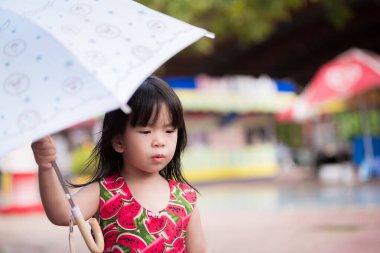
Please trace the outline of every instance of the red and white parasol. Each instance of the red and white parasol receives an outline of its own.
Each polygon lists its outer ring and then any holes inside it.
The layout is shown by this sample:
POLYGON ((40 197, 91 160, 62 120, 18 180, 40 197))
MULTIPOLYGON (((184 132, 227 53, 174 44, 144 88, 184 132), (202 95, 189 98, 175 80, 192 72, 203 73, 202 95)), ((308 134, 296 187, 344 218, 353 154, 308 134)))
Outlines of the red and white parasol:
POLYGON ((355 48, 347 51, 339 55, 334 59, 321 67, 302 93, 289 108, 277 115, 278 120, 287 121, 303 121, 309 119, 317 114, 321 106, 332 101, 347 99, 367 91, 375 87, 380 87, 380 56, 374 54, 374 53, 355 48))

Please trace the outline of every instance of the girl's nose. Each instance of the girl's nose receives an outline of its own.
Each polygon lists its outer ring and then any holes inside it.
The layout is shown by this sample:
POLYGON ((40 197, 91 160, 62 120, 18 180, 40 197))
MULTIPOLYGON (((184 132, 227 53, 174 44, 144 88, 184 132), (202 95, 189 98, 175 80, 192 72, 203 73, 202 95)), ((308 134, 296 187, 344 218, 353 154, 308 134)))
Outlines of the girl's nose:
POLYGON ((153 143, 152 143, 154 147, 161 147, 165 146, 165 142, 163 137, 159 135, 157 135, 153 141, 153 143))

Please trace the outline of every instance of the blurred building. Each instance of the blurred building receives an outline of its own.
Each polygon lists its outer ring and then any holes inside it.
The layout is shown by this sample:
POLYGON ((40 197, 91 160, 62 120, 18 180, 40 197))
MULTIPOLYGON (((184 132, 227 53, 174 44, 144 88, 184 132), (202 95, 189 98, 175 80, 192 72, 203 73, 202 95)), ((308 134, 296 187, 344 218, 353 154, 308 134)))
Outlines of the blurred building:
POLYGON ((251 76, 236 76, 214 77, 200 75, 195 77, 178 77, 166 78, 167 82, 175 89, 183 104, 188 133, 189 142, 183 160, 185 174, 192 182, 205 182, 222 180, 256 178, 256 179, 273 178, 278 172, 276 131, 276 124, 274 114, 290 104, 295 97, 295 88, 292 83, 282 80, 274 80, 266 76, 256 78, 251 76))

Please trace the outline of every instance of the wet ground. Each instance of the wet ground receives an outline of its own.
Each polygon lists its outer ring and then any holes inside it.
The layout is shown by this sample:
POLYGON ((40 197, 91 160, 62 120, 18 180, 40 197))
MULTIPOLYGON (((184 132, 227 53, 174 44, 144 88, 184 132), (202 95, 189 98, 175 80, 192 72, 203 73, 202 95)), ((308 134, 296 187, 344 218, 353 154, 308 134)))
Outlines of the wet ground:
MULTIPOLYGON (((321 253, 339 252, 352 253, 356 252, 367 253, 380 252, 380 182, 350 185, 330 185, 322 184, 315 180, 290 180, 280 181, 276 180, 241 182, 233 182, 209 185, 201 185, 197 187, 201 194, 200 207, 203 224, 210 248, 214 253, 241 252, 280 253, 300 252, 321 253)), ((49 223, 44 214, 16 215, 0 215, 0 253, 69 252, 68 239, 68 228, 55 226, 49 223)), ((80 236, 79 231, 75 230, 75 243, 77 252, 88 252, 80 236)))
POLYGON ((314 181, 303 181, 301 182, 284 182, 280 183, 264 182, 249 182, 237 184, 227 184, 201 189, 203 193, 202 212, 206 233, 213 252, 238 252, 283 253, 298 252, 323 253, 337 252, 354 253, 358 252, 365 253, 380 252, 380 183, 351 186, 335 185, 324 185, 314 181))

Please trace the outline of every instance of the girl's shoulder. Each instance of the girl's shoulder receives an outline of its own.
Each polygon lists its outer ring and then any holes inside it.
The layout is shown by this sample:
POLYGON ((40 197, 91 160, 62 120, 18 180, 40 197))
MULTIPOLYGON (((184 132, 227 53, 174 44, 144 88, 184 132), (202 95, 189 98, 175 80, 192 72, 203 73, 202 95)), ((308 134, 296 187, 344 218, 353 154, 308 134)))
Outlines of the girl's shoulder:
POLYGON ((113 174, 109 176, 104 177, 99 179, 99 181, 108 181, 106 182, 114 181, 120 178, 121 178, 123 177, 119 174, 121 173, 117 173, 113 174))
POLYGON ((174 180, 169 180, 169 183, 174 185, 183 191, 189 191, 194 190, 190 185, 184 182, 178 182, 174 180))
POLYGON ((118 187, 116 186, 124 184, 124 178, 118 173, 117 173, 110 176, 104 177, 99 179, 99 183, 107 188, 111 187, 118 187))
POLYGON ((100 190, 100 197, 106 200, 112 197, 117 191, 121 189, 128 192, 128 189, 125 182, 123 177, 119 174, 116 174, 102 178, 100 178, 98 183, 100 190))
POLYGON ((169 180, 169 182, 171 186, 171 191, 172 193, 177 192, 179 193, 181 197, 191 204, 195 204, 197 200, 197 193, 194 188, 191 187, 191 186, 184 182, 177 182, 173 180, 169 180))

